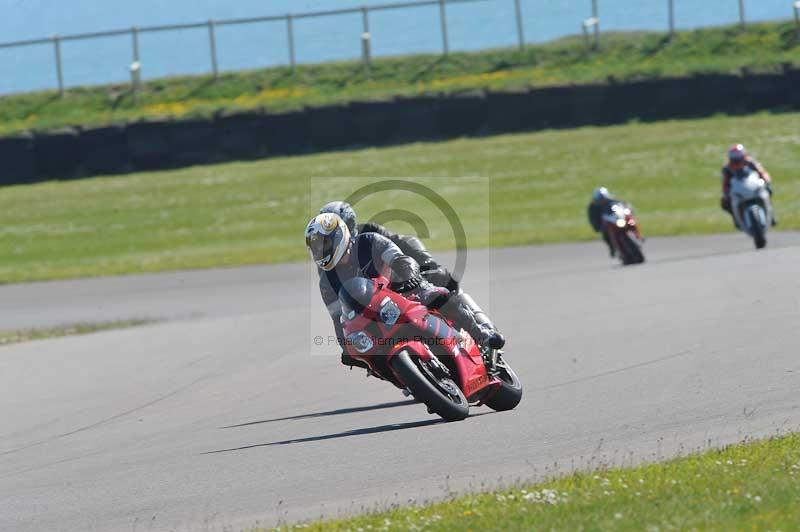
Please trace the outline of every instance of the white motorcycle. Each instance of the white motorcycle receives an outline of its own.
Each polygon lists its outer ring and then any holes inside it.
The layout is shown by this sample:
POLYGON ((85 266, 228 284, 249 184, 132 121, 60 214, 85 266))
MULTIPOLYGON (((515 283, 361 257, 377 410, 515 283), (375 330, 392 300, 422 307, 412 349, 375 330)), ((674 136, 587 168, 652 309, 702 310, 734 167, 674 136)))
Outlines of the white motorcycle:
POLYGON ((773 209, 770 195, 766 183, 755 170, 747 168, 736 173, 731 180, 730 188, 731 208, 738 227, 752 237, 757 249, 765 248, 767 242, 766 237, 767 230, 773 219, 773 209))

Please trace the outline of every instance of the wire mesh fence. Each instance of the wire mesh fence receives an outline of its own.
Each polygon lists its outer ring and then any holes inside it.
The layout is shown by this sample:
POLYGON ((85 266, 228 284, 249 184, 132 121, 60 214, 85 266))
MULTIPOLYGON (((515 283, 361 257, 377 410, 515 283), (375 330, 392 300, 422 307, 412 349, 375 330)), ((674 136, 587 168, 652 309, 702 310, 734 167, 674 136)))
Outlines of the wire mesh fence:
MULTIPOLYGON (((144 77, 152 79, 180 73, 219 75, 220 71, 284 65, 294 68, 297 64, 361 58, 367 66, 373 57, 424 52, 450 53, 451 49, 466 50, 513 45, 521 49, 528 43, 551 39, 562 34, 583 32, 588 46, 599 47, 601 29, 660 29, 673 35, 677 28, 682 0, 641 0, 632 8, 613 0, 583 0, 566 5, 533 0, 413 0, 399 3, 376 4, 320 11, 147 26, 54 36, 0 43, 0 52, 14 49, 14 57, 23 64, 21 48, 30 49, 31 64, 44 68, 47 62, 42 49, 51 48, 51 84, 62 94, 66 86, 121 82, 120 73, 126 72, 135 88, 144 77), (113 52, 114 59, 98 69, 91 69, 92 57, 113 52), (71 47, 74 42, 97 42, 96 46, 71 47), (479 30, 489 27, 493 36, 478 35, 479 30), (157 41, 147 36, 161 34, 157 41)), ((786 16, 794 15, 800 37, 800 2, 784 0, 749 0, 752 6, 744 0, 710 0, 692 8, 701 25, 709 19, 721 24, 738 22, 744 29, 748 21, 748 7, 754 8, 756 20, 764 18, 763 9, 766 2, 786 4, 786 16), (714 18, 701 14, 708 9, 714 10, 714 18)), ((28 66, 0 76, 0 80, 29 75, 28 66)), ((26 90, 21 84, 4 87, 0 83, 0 93, 26 90)))

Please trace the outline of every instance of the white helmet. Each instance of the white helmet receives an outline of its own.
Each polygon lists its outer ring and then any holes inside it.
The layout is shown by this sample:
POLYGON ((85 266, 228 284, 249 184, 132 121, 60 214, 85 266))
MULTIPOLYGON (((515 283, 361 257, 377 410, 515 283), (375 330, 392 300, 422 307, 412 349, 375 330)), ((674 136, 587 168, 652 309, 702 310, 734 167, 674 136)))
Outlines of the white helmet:
POLYGON ((336 213, 324 213, 318 215, 309 221, 305 231, 306 245, 310 252, 312 258, 319 268, 325 271, 333 270, 340 261, 348 249, 351 241, 350 231, 345 223, 336 213))
POLYGON ((611 195, 606 187, 600 187, 593 190, 592 196, 592 201, 595 202, 605 199, 611 199, 611 195))

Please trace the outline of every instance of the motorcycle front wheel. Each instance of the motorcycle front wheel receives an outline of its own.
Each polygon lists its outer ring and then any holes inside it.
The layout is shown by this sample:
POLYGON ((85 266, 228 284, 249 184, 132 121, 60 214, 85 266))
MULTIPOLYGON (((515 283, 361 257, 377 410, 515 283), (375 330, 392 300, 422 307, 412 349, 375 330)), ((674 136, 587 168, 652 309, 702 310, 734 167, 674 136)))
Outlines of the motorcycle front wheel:
POLYGON ((629 233, 625 233, 621 239, 625 248, 623 252, 623 262, 625 265, 640 264, 646 262, 640 245, 635 238, 631 237, 629 233))
POLYGON ((765 227, 762 225, 761 220, 760 212, 749 209, 747 212, 754 242, 756 249, 763 249, 766 245, 765 227))
POLYGON ((431 366, 417 357, 404 350, 393 357, 390 363, 391 367, 402 382, 409 388, 415 399, 425 404, 430 412, 438 415, 448 421, 459 421, 465 419, 469 413, 469 404, 463 393, 453 380, 438 374, 437 368, 431 366))
POLYGON ((500 388, 483 403, 496 411, 504 411, 511 410, 517 406, 520 402, 522 397, 522 386, 520 381, 515 372, 507 362, 501 358, 497 363, 497 376, 502 383, 500 388))

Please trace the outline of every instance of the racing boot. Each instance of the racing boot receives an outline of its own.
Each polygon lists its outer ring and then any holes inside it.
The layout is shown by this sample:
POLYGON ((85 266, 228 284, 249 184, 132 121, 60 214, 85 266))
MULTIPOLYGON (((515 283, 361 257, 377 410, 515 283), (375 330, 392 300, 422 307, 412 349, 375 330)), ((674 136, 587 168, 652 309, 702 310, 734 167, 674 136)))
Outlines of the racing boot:
POLYGON ((603 230, 602 235, 602 237, 604 241, 608 247, 609 251, 609 257, 614 258, 616 254, 616 251, 607 232, 603 230))
POLYGON ((482 325, 476 323, 475 326, 471 327, 467 330, 479 346, 485 349, 491 349, 498 350, 503 348, 506 340, 503 335, 493 328, 482 325))

